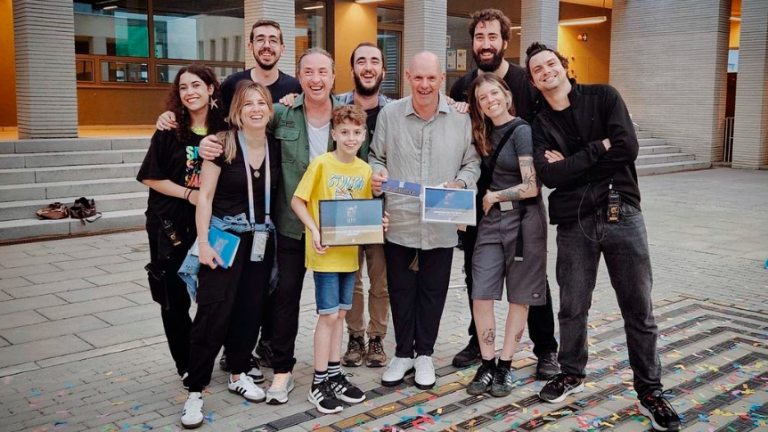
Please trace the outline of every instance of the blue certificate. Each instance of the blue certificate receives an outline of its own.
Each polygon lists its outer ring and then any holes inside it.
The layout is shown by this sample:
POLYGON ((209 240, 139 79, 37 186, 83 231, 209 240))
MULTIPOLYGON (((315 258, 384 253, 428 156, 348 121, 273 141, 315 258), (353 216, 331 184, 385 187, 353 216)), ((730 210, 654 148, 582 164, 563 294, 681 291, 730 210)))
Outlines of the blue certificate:
POLYGON ((384 244, 383 217, 383 199, 353 199, 351 200, 319 200, 319 228, 321 236, 321 245, 326 246, 340 246, 374 244, 384 244))
POLYGON ((475 199, 476 193, 474 190, 462 189, 450 189, 438 187, 425 187, 423 192, 422 209, 422 219, 424 222, 441 223, 448 223, 460 225, 476 226, 476 203, 475 199))

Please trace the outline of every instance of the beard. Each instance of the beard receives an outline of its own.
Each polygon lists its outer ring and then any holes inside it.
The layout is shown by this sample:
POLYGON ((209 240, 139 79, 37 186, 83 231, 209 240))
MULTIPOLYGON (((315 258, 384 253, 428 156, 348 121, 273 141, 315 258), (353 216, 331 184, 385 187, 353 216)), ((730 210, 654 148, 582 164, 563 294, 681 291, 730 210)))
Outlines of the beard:
POLYGON ((383 74, 378 75, 377 79, 373 86, 369 88, 364 85, 360 78, 357 74, 353 74, 355 85, 355 90, 359 95, 364 96, 371 96, 375 94, 379 90, 381 83, 383 79, 383 74))
MULTIPOLYGON (((270 50, 267 50, 274 56, 275 60, 273 63, 269 64, 265 63, 261 61, 259 55, 255 55, 254 57, 256 62, 262 70, 267 70, 267 71, 271 70, 277 65, 279 58, 274 51, 270 50)), ((259 53, 266 50, 262 49, 259 53)))
POLYGON ((479 69, 485 72, 493 72, 497 70, 501 65, 504 58, 504 51, 499 51, 493 50, 487 49, 489 50, 483 50, 479 53, 473 52, 473 57, 479 69), (484 60, 480 58, 481 53, 482 54, 486 52, 493 52, 493 57, 488 60, 484 60))

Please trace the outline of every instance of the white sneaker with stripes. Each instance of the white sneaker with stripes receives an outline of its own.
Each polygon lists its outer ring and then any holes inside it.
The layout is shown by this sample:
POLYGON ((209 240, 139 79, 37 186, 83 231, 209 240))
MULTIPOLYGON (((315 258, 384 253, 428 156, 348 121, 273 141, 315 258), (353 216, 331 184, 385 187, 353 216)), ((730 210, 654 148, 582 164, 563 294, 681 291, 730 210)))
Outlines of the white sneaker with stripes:
POLYGON ((247 401, 256 403, 264 401, 266 398, 265 392, 259 386, 254 383, 252 378, 242 372, 238 380, 234 381, 232 375, 229 376, 228 387, 230 393, 238 394, 244 397, 247 401))

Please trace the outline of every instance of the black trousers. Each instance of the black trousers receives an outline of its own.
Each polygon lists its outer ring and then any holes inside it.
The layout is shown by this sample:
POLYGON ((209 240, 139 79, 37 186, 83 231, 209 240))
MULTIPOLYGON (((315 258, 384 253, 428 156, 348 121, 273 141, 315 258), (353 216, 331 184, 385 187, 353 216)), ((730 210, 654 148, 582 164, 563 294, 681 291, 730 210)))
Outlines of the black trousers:
POLYGON ((161 306, 161 316, 170 351, 179 375, 183 375, 188 370, 190 353, 189 344, 192 321, 189 314, 191 303, 185 282, 178 275, 178 271, 190 246, 185 244, 174 248, 168 239, 160 232, 160 225, 149 223, 147 229, 150 251, 150 262, 146 267, 148 274, 149 285, 153 300, 161 306), (163 249, 162 257, 159 251, 163 249))
POLYGON ((438 334, 440 321, 443 312, 449 285, 453 248, 439 248, 428 250, 415 249, 388 242, 384 247, 387 266, 387 280, 396 341, 396 357, 409 358, 413 356, 414 352, 418 355, 432 355, 438 334), (418 271, 410 270, 416 256, 418 259, 418 271))
POLYGON ((305 247, 304 238, 297 240, 277 233, 277 257, 279 268, 278 286, 271 296, 272 312, 272 323, 271 337, 272 359, 271 363, 274 373, 284 373, 291 372, 296 362, 294 355, 295 351, 295 343, 298 332, 301 294, 306 273, 305 260, 305 247))
POLYGON ((190 344, 191 349, 189 375, 186 382, 191 392, 200 392, 210 380, 216 357, 223 344, 227 353, 227 360, 233 374, 246 373, 250 368, 250 352, 257 336, 253 329, 258 327, 261 319, 263 303, 263 293, 268 287, 274 256, 272 243, 274 239, 270 237, 264 261, 258 262, 250 261, 250 252, 253 240, 252 233, 239 234, 241 240, 233 265, 226 270, 218 266, 215 270, 203 265, 200 270, 197 297, 198 309, 192 325, 190 344))
MULTIPOLYGON (((551 352, 558 353, 558 344, 554 336, 555 325, 550 288, 547 280, 546 297, 546 304, 539 306, 530 306, 528 315, 527 324, 530 337, 534 345, 533 353, 538 357, 551 352)), ((472 305, 472 291, 473 287, 472 264, 473 253, 476 243, 478 230, 476 226, 468 226, 466 231, 460 233, 464 252, 464 266, 467 289, 469 308, 472 318, 468 329, 471 344, 479 348, 479 343, 474 321, 474 313, 472 305)))

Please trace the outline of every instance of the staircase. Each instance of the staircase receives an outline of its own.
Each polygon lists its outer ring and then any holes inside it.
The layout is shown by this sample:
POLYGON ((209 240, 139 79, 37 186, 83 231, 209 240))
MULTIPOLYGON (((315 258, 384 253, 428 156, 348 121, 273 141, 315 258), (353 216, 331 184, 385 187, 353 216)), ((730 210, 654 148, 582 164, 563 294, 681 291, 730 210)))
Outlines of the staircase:
POLYGON ((13 141, 0 141, 0 242, 39 237, 57 236, 142 227, 145 221, 144 213, 147 201, 147 187, 134 180, 149 145, 149 138, 80 138, 13 141), (48 220, 40 221, 35 218, 35 210, 57 201, 71 206, 76 199, 83 196, 94 199, 102 217, 93 223, 84 224, 75 219, 48 220))
POLYGON ((635 163, 638 175, 642 176, 662 174, 711 168, 711 162, 697 161, 694 154, 681 153, 681 149, 678 147, 667 145, 666 140, 653 137, 651 132, 642 130, 637 132, 640 147, 638 157, 635 163))

